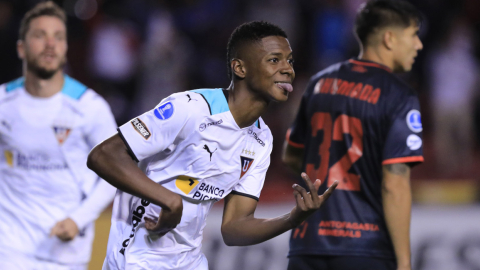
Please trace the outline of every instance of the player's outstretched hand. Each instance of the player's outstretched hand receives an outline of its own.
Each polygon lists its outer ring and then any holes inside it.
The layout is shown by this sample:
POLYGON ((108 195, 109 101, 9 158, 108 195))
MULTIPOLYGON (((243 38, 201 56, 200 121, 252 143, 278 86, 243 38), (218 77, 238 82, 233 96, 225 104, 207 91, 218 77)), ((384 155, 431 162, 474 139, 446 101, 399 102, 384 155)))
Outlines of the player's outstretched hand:
POLYGON ((302 222, 309 216, 321 207, 323 203, 327 200, 338 185, 338 181, 335 181, 322 195, 318 195, 317 192, 321 184, 321 182, 318 178, 313 184, 307 174, 304 171, 301 175, 304 180, 309 191, 308 192, 302 187, 297 184, 293 185, 294 193, 293 191, 296 201, 296 206, 292 210, 290 214, 290 221, 294 227, 298 226, 302 222))
POLYGON ((52 229, 50 233, 50 236, 55 236, 59 238, 60 240, 65 241, 69 241, 73 239, 79 232, 79 230, 77 224, 70 218, 65 218, 67 219, 57 222, 56 224, 52 229))
POLYGON ((152 219, 148 217, 144 217, 145 225, 146 229, 154 233, 157 237, 161 237, 173 229, 180 223, 182 215, 183 209, 183 204, 180 196, 177 195, 178 199, 174 207, 171 207, 169 211, 169 209, 162 209, 157 220, 152 219))

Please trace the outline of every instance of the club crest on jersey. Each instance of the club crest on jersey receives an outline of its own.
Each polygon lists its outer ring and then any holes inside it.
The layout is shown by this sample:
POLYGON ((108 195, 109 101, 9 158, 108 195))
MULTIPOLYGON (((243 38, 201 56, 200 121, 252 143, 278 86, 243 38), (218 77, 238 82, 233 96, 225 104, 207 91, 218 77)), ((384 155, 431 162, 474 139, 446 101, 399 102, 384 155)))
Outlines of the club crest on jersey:
POLYGON ((247 171, 248 171, 252 164, 254 160, 254 159, 242 156, 240 156, 241 160, 241 171, 240 180, 244 175, 247 171))
POLYGON ((421 132, 423 129, 421 119, 421 115, 419 111, 417 110, 410 110, 407 115, 406 120, 409 129, 416 133, 421 132))
POLYGON ((64 142, 68 137, 70 133, 71 129, 66 127, 53 126, 55 127, 53 127, 55 135, 55 136, 60 145, 64 143, 64 142))
POLYGON ((187 176, 179 176, 175 181, 175 183, 176 187, 186 194, 188 194, 197 186, 199 182, 197 179, 187 176))
POLYGON ((151 133, 145 124, 138 118, 134 118, 131 122, 132 125, 137 132, 146 140, 150 139, 151 133))
POLYGON ((418 136, 414 134, 412 134, 407 137, 406 144, 409 148, 410 150, 414 151, 419 149, 422 145, 422 139, 418 136))
POLYGON ((164 104, 159 106, 156 110, 155 108, 154 114, 158 119, 162 120, 166 120, 170 118, 173 115, 174 111, 174 107, 172 103, 170 102, 168 102, 164 104))

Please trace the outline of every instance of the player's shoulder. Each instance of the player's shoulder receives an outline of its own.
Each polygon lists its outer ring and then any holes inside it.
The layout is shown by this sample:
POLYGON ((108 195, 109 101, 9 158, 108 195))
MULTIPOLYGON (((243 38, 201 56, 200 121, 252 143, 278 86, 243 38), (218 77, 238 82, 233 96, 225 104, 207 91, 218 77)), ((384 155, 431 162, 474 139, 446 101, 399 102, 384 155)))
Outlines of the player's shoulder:
POLYGON ((311 77, 311 81, 317 81, 322 78, 325 77, 331 77, 333 76, 341 70, 343 66, 345 66, 347 62, 340 62, 331 65, 326 68, 323 69, 312 76, 311 77))
POLYGON ((207 108, 210 115, 213 115, 229 111, 228 101, 228 97, 229 91, 221 88, 208 88, 204 89, 197 89, 184 92, 189 95, 190 101, 193 101, 194 98, 197 99, 195 104, 202 108, 207 108))
POLYGON ((24 77, 21 77, 14 80, 4 83, 0 85, 0 102, 4 101, 13 97, 18 93, 17 89, 18 90, 24 86, 24 77))

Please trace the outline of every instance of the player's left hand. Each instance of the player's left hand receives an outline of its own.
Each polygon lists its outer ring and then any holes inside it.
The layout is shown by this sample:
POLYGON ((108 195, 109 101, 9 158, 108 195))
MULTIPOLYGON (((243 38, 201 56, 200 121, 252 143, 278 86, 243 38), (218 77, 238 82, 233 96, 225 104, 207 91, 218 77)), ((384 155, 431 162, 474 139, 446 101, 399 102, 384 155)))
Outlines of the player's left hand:
POLYGON ((332 193, 338 185, 338 181, 335 181, 322 195, 318 195, 317 192, 321 184, 321 182, 318 178, 313 184, 307 174, 304 171, 301 175, 304 180, 309 191, 308 192, 302 187, 297 184, 293 185, 294 190, 294 194, 296 201, 296 205, 291 211, 289 219, 294 228, 302 222, 309 216, 319 209, 326 200, 330 197, 332 193))
POLYGON ((50 233, 50 237, 55 236, 59 238, 60 240, 65 241, 69 241, 73 239, 79 232, 79 230, 77 224, 70 218, 65 218, 67 219, 57 222, 56 224, 52 229, 50 233))

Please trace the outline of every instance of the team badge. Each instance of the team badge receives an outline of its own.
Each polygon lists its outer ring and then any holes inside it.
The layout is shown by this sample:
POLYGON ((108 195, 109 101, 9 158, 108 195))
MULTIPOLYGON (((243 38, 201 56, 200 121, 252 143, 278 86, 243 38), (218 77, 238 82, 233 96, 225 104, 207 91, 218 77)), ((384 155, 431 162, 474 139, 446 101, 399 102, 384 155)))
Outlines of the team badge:
POLYGON ((255 159, 244 157, 245 156, 240 156, 241 160, 241 173, 240 178, 242 178, 247 171, 248 171, 252 164, 254 160, 255 159))
POLYGON ((189 194, 195 187, 199 182, 197 179, 191 177, 185 176, 179 176, 175 181, 175 183, 176 187, 186 194, 189 194))
POLYGON ((418 133, 422 131, 423 129, 421 119, 421 115, 419 111, 417 110, 410 110, 407 115, 406 120, 408 126, 410 130, 416 133, 418 133))
POLYGON ((158 119, 162 120, 166 120, 170 118, 173 115, 174 111, 174 107, 172 103, 170 102, 168 102, 164 104, 155 109, 154 114, 158 119))
POLYGON ((422 145, 422 139, 418 136, 414 134, 412 134, 407 137, 406 144, 409 148, 410 150, 415 151, 413 150, 418 150, 422 145))
POLYGON ((4 153, 4 155, 8 165, 11 167, 13 167, 13 153, 11 151, 5 150, 4 153))
POLYGON ((60 145, 67 139, 70 133, 71 129, 70 128, 55 126, 53 127, 55 135, 55 136, 60 145))
POLYGON ((131 122, 132 125, 137 132, 144 137, 145 141, 146 140, 150 139, 151 133, 145 124, 138 118, 134 118, 131 122))

